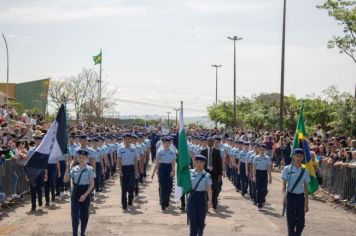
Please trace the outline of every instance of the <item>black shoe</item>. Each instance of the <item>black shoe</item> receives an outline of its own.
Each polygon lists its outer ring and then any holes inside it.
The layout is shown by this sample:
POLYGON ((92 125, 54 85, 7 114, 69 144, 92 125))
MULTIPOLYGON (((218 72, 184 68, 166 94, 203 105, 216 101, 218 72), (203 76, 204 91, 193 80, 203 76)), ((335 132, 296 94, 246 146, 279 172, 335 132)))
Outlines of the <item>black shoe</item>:
POLYGON ((128 201, 128 205, 131 206, 133 204, 133 200, 130 198, 128 201))
POLYGON ((162 211, 165 211, 166 209, 166 207, 162 206, 161 207, 162 211))
POLYGON ((41 207, 42 207, 43 203, 42 201, 39 201, 38 205, 41 207))
POLYGON ((180 209, 181 211, 185 211, 186 207, 185 206, 181 206, 180 209))
POLYGON ((51 204, 48 202, 46 202, 45 205, 47 207, 51 204))
POLYGON ((31 208, 31 212, 35 212, 36 211, 36 207, 34 206, 32 207, 31 208))
POLYGON ((122 206, 123 210, 127 210, 127 206, 122 206))
POLYGON ((217 209, 217 205, 213 205, 213 209, 216 210, 217 209))
POLYGON ((135 194, 136 196, 139 195, 139 189, 137 187, 135 190, 135 194))
POLYGON ((262 204, 260 202, 258 205, 259 210, 260 209, 262 208, 262 204))

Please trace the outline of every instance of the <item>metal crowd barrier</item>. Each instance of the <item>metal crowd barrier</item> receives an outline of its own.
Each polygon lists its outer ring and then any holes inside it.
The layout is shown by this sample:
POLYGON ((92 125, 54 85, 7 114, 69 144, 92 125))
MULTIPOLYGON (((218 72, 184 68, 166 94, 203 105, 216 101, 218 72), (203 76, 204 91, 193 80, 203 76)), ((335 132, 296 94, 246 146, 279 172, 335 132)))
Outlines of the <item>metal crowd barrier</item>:
POLYGON ((0 193, 4 193, 6 197, 7 200, 11 200, 14 193, 19 195, 23 195, 29 191, 29 182, 26 180, 25 175, 23 163, 22 164, 20 160, 7 160, 1 165, 0 166, 0 193))
POLYGON ((356 168, 351 168, 338 166, 334 166, 330 164, 322 162, 320 170, 321 172, 322 181, 321 188, 323 189, 332 195, 337 199, 341 200, 345 200, 351 203, 355 203, 356 199, 356 168))

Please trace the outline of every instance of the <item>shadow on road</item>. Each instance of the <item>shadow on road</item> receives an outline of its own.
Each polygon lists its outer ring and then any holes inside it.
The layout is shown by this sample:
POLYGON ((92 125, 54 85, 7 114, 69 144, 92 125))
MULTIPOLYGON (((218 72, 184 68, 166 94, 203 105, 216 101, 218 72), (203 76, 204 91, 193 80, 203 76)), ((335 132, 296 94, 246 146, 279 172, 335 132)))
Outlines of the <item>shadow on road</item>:
MULTIPOLYGON (((270 211, 266 209, 263 209, 259 210, 259 211, 266 215, 271 216, 277 218, 282 218, 281 214, 275 213, 277 212, 270 211)), ((272 207, 271 209, 273 209, 272 207)))

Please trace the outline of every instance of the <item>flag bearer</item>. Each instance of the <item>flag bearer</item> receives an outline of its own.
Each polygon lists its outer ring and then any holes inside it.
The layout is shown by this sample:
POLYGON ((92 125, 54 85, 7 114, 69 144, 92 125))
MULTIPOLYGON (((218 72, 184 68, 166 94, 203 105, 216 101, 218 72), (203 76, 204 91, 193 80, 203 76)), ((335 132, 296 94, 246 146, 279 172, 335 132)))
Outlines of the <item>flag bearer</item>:
POLYGON ((161 208, 164 212, 169 205, 169 202, 172 189, 172 179, 175 175, 175 167, 176 155, 175 151, 171 147, 171 139, 168 137, 163 137, 162 139, 163 145, 163 149, 159 150, 156 156, 156 163, 152 175, 152 180, 158 168, 158 173, 160 200, 161 208))
POLYGON ((187 203, 189 221, 190 225, 190 236, 202 236, 205 226, 205 219, 207 211, 212 205, 212 202, 209 200, 207 203, 207 194, 209 199, 212 199, 212 180, 209 173, 204 170, 204 166, 206 161, 206 157, 198 154, 195 158, 195 169, 190 169, 190 174, 192 186, 192 190, 188 197, 188 205, 187 203))
POLYGON ((88 223, 89 217, 90 194, 94 188, 94 171, 92 167, 86 164, 88 157, 89 153, 87 150, 79 149, 77 152, 77 157, 80 164, 75 166, 70 170, 69 169, 70 164, 68 162, 66 173, 64 177, 64 181, 68 183, 69 178, 73 178, 73 190, 71 198, 71 210, 72 224, 73 236, 77 236, 78 234, 79 220, 81 224, 81 235, 85 235, 86 228, 88 223))
POLYGON ((304 169, 302 166, 302 162, 304 158, 305 153, 303 149, 298 148, 294 150, 293 156, 293 160, 292 164, 285 166, 282 172, 281 177, 283 181, 283 188, 282 188, 284 197, 283 200, 283 204, 286 205, 288 233, 289 236, 300 236, 302 232, 305 225, 305 213, 309 211, 308 202, 308 183, 310 179, 308 170, 304 169))

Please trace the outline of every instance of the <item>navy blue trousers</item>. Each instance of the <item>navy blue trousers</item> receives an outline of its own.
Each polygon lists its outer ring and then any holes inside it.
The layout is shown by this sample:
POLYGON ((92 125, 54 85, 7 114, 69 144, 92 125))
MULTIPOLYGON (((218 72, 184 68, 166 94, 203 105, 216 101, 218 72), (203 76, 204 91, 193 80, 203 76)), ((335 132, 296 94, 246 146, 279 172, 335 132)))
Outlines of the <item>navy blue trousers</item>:
POLYGON ((60 192, 64 192, 64 183, 63 179, 65 174, 66 167, 66 163, 65 160, 61 160, 63 161, 59 161, 60 169, 61 176, 56 178, 56 195, 59 196, 60 194, 60 192))
POLYGON ((96 162, 96 170, 95 185, 95 189, 97 193, 100 189, 101 187, 102 189, 101 180, 102 180, 101 177, 101 172, 102 172, 101 168, 101 164, 100 162, 96 162))
POLYGON ((195 236, 199 235, 199 236, 203 235, 204 228, 205 226, 205 220, 207 209, 207 197, 206 191, 203 191, 199 192, 195 191, 190 194, 187 207, 188 207, 188 214, 190 225, 190 236, 195 236))
POLYGON ((72 195, 71 204, 71 212, 72 222, 73 236, 77 236, 78 232, 79 222, 81 223, 81 235, 85 235, 85 233, 89 218, 90 195, 88 195, 84 202, 79 202, 81 195, 85 193, 88 189, 90 185, 77 185, 76 187, 73 187, 77 189, 76 190, 72 195))
POLYGON ((304 206, 305 202, 304 193, 300 194, 287 193, 287 201, 286 210, 287 218, 288 232, 288 236, 299 236, 301 235, 305 225, 305 217, 304 206))
POLYGON ((127 205, 127 193, 129 198, 129 199, 133 199, 133 194, 135 187, 135 174, 134 167, 133 165, 129 165, 127 166, 122 166, 122 172, 123 176, 120 178, 121 188, 121 202, 123 207, 126 207, 127 205))
POLYGON ((240 184, 241 192, 243 195, 247 193, 248 185, 248 179, 246 175, 246 164, 242 162, 240 164, 240 184))
POLYGON ((259 204, 265 203, 265 198, 268 192, 267 190, 268 180, 267 170, 256 170, 256 191, 257 199, 256 199, 259 204))
POLYGON ((43 176, 43 172, 37 179, 36 182, 36 186, 33 186, 30 180, 30 187, 31 199, 32 207, 35 208, 36 206, 36 198, 37 198, 39 203, 42 203, 42 188, 44 184, 43 176))
POLYGON ((172 189, 172 178, 170 174, 171 174, 172 169, 172 165, 170 162, 169 164, 163 163, 159 163, 158 178, 159 182, 160 194, 160 202, 162 207, 167 207, 169 206, 170 196, 172 189))
POLYGON ((50 201, 50 193, 51 191, 52 201, 56 200, 55 199, 55 184, 57 176, 57 168, 56 164, 48 164, 47 167, 48 175, 48 179, 46 183, 45 181, 45 195, 46 203, 49 203, 50 201))

